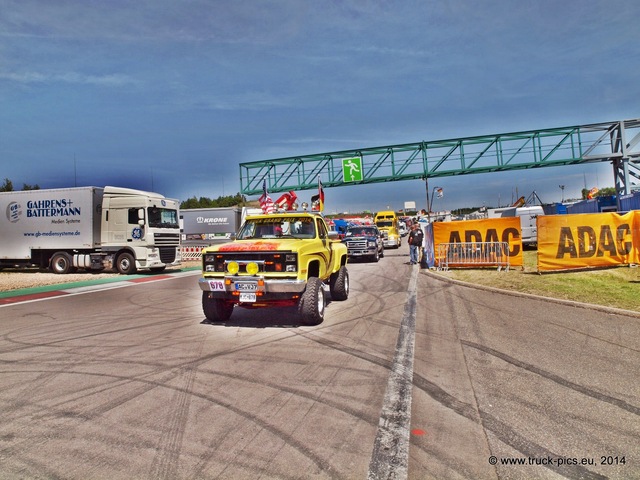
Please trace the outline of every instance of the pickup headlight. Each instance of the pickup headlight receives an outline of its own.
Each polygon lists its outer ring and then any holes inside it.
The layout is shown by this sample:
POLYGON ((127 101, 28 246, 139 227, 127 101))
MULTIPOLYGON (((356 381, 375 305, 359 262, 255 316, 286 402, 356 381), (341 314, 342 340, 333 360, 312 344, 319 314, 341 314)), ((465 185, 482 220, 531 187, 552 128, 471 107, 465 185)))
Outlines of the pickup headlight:
POLYGON ((255 275, 259 272, 259 268, 258 264, 254 262, 251 262, 246 265, 246 270, 249 275, 255 275))

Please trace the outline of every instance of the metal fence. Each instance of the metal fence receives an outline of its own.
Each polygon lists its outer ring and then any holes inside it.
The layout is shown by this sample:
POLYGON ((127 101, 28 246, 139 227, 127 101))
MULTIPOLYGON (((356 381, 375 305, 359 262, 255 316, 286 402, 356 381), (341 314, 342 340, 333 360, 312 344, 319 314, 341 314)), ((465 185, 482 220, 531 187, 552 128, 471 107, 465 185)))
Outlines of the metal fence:
POLYGON ((442 243, 437 245, 437 250, 436 261, 438 270, 447 270, 451 267, 479 267, 496 266, 499 271, 503 269, 508 272, 510 266, 509 257, 509 246, 507 242, 458 242, 456 243, 442 243))

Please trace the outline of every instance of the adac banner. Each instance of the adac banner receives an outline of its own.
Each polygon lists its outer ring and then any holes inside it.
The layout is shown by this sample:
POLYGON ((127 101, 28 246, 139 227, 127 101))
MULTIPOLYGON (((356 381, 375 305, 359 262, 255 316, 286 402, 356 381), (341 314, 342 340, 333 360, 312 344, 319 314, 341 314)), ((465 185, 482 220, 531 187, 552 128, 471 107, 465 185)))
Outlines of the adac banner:
POLYGON ((638 263, 640 259, 640 211, 632 211, 623 215, 615 213, 599 213, 539 216, 537 220, 538 250, 538 271, 568 270, 611 266, 638 263))
POLYGON ((486 219, 448 222, 433 222, 433 246, 437 254, 438 245, 445 243, 476 242, 506 242, 509 248, 508 253, 510 266, 522 266, 523 262, 520 217, 502 217, 486 219))

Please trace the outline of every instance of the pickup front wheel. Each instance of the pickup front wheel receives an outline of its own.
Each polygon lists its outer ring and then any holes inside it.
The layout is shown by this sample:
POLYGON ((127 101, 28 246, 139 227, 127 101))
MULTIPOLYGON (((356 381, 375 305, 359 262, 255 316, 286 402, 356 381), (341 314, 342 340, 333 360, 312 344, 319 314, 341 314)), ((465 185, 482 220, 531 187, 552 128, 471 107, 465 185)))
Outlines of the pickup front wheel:
POLYGON ((299 302, 299 312, 302 318, 302 322, 306 325, 317 325, 323 322, 325 309, 325 297, 322 282, 318 277, 312 277, 308 279, 306 288, 299 302))
POLYGON ((208 321, 213 322, 226 322, 230 317, 233 311, 234 305, 233 303, 219 299, 209 298, 210 293, 205 291, 202 295, 202 305, 204 314, 208 321))

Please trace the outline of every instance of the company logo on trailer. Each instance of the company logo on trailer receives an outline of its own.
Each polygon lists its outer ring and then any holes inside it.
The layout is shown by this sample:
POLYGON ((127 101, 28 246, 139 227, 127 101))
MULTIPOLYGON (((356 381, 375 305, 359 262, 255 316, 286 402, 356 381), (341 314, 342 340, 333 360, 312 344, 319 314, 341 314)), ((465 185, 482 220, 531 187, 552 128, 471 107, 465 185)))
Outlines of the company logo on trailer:
POLYGON ((199 224, 228 224, 229 222, 227 217, 197 217, 195 221, 199 224))
POLYGON ((12 223, 17 223, 20 218, 22 214, 22 208, 20 204, 16 202, 11 202, 7 207, 6 211, 7 219, 12 223))
POLYGON ((69 199, 52 199, 48 200, 27 201, 26 217, 52 217, 75 216, 81 215, 81 208, 73 205, 73 201, 69 199))

